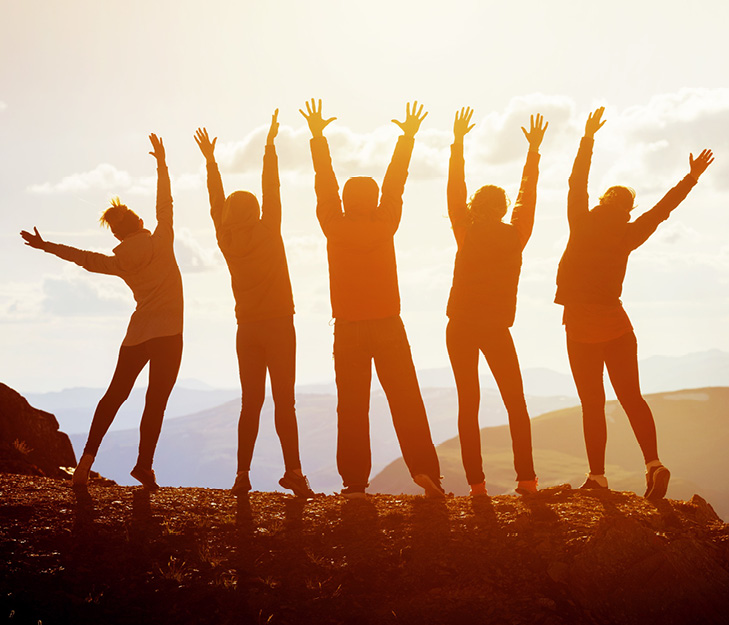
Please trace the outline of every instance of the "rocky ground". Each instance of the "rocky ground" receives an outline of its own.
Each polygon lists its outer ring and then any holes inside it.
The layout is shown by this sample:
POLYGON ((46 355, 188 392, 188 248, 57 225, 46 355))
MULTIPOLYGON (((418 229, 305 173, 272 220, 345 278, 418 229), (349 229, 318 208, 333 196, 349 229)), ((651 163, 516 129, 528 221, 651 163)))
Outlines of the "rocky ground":
POLYGON ((508 495, 475 500, 463 496, 434 501, 412 496, 375 495, 364 501, 348 501, 333 495, 303 502, 279 493, 252 493, 250 506, 243 506, 223 490, 166 487, 150 497, 140 488, 91 485, 88 494, 73 492, 67 481, 0 473, 0 621, 49 625, 56 623, 173 623, 177 625, 207 623, 301 624, 362 623, 626 624, 727 623, 729 608, 729 529, 703 500, 650 502, 629 492, 590 493, 559 486, 528 499, 508 495))

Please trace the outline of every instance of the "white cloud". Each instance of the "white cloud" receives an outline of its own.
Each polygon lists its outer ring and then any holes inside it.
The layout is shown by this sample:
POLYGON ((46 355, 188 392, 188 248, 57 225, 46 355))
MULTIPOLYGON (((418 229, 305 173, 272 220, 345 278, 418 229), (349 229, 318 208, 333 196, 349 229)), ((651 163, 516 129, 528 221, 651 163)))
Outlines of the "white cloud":
POLYGON ((181 271, 187 273, 194 273, 208 271, 215 269, 220 266, 220 257, 216 249, 208 249, 201 245, 187 228, 177 228, 175 235, 175 255, 181 271))
POLYGON ((42 299, 41 304, 41 311, 52 316, 74 316, 78 317, 99 316, 128 316, 134 310, 134 304, 132 296, 125 285, 119 280, 115 281, 88 276, 83 275, 63 275, 56 277, 45 277, 41 286, 42 299))
POLYGON ((0 101, 0 113, 8 108, 7 102, 6 104, 4 101, 0 101))

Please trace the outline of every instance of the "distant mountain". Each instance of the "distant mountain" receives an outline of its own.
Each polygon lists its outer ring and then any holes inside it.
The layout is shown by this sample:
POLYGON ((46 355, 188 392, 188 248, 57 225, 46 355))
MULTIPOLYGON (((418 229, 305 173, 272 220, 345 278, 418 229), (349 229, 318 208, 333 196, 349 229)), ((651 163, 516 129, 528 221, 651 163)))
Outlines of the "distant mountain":
MULTIPOLYGON (((729 519, 729 454, 726 449, 729 438, 729 387, 715 387, 656 394, 645 396, 656 419, 661 460, 671 469, 672 477, 668 497, 686 499, 697 493, 712 503, 720 516, 729 519)), ((545 414, 532 420, 532 426, 535 463, 541 488, 567 482, 576 487, 582 483, 587 466, 579 407, 572 407, 545 414)), ((608 426, 608 439, 606 472, 612 489, 633 491, 642 495, 645 488, 643 459, 627 418, 618 402, 610 400, 607 404, 608 426)), ((495 495, 513 491, 515 475, 508 427, 504 425, 480 430, 488 493, 495 495)), ((445 488, 457 495, 467 494, 468 488, 461 463, 459 440, 455 437, 437 446, 445 488)), ((371 492, 415 494, 421 491, 412 481, 401 458, 389 465, 371 481, 371 492)))

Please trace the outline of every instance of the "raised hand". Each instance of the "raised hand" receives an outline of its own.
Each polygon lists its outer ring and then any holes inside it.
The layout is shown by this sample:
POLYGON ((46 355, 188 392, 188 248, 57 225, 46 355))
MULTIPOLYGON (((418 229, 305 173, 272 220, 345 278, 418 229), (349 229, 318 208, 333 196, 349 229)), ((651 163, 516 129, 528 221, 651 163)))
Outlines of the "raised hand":
POLYGON ((406 110, 406 119, 402 122, 394 119, 390 120, 397 125, 403 132, 405 136, 413 138, 417 132, 422 122, 428 114, 427 112, 423 113, 423 104, 418 109, 418 102, 414 100, 412 107, 412 112, 410 103, 407 103, 406 110))
POLYGON ((704 149, 695 160, 692 153, 689 157, 690 169, 690 175, 697 181, 699 177, 714 160, 713 153, 710 149, 704 149))
POLYGON ((274 145, 274 140, 278 133, 279 125, 277 118, 279 111, 278 107, 272 116, 271 123, 267 137, 266 145, 274 145))
POLYGON ((544 118, 541 114, 537 114, 535 119, 534 115, 530 115, 530 128, 528 132, 523 126, 521 128, 529 144, 529 151, 538 151, 544 137, 545 132, 548 126, 548 122, 544 122, 544 118))
POLYGON ((606 120, 601 120, 605 107, 600 107, 593 112, 589 114, 585 127, 585 137, 593 138, 595 134, 604 124, 606 120))
POLYGON ((43 249, 45 245, 45 241, 43 240, 36 227, 34 227, 34 234, 27 231, 21 231, 20 234, 24 240, 26 245, 36 249, 43 249))
POLYGON ((157 159, 158 163, 165 163, 165 149, 161 138, 157 137, 157 134, 152 133, 148 136, 153 146, 153 150, 148 153, 152 155, 157 159))
POLYGON ((211 142, 206 128, 198 128, 194 137, 197 144, 206 160, 213 162, 214 160, 214 151, 217 139, 217 136, 211 142))
POLYGON ((453 128, 454 137, 455 141, 462 141, 464 136, 476 125, 474 124, 469 124, 473 114, 473 110, 469 107, 463 107, 461 110, 456 112, 453 128))
POLYGON ((318 108, 315 99, 311 98, 311 103, 306 102, 306 114, 303 110, 299 109, 299 111, 306 120, 308 124, 313 137, 319 137, 323 136, 323 131, 326 126, 338 118, 334 117, 324 120, 321 115, 322 103, 321 99, 318 100, 318 108))

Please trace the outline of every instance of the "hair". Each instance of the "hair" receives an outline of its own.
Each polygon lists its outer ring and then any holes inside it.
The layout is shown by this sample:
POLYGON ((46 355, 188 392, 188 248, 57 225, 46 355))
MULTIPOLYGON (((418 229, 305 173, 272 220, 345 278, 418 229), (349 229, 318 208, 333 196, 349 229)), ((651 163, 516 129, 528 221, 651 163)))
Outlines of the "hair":
POLYGON ((471 217, 472 221, 493 220, 501 221, 505 215, 510 205, 510 201, 504 189, 494 185, 485 185, 476 191, 472 196, 467 206, 471 217))
POLYGON ((599 199, 599 206, 601 206, 618 209, 628 212, 632 211, 634 207, 634 202, 636 193, 633 188, 622 186, 612 186, 606 190, 604 194, 599 199))
POLYGON ((342 200, 345 213, 352 215, 365 213, 365 214, 377 208, 379 197, 379 187, 377 183, 372 177, 352 177, 347 180, 342 190, 342 200))
POLYGON ((101 225, 110 228, 116 236, 123 237, 140 229, 141 225, 141 221, 138 215, 121 202, 120 197, 113 197, 110 202, 111 206, 104 211, 99 220, 101 225))

